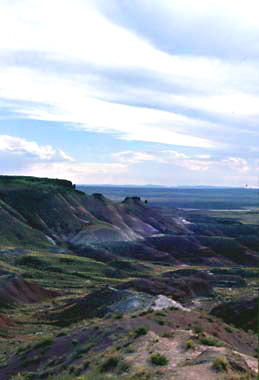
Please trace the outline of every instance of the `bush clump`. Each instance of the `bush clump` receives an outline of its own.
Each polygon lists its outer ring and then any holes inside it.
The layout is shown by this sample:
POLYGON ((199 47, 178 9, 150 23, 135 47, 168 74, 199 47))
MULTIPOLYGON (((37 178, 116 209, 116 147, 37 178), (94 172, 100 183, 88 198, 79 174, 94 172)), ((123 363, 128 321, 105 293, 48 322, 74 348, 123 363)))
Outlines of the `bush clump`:
POLYGON ((137 337, 146 335, 148 331, 148 328, 145 326, 140 326, 142 327, 138 327, 135 331, 135 336, 137 339, 137 337))
POLYGON ((112 318, 115 319, 122 319, 123 318, 123 314, 121 313, 116 313, 112 315, 112 318))
POLYGON ((75 359, 80 358, 84 356, 84 354, 88 353, 93 346, 94 348, 94 344, 92 343, 89 343, 85 344, 79 347, 73 355, 74 360, 75 359))
POLYGON ((200 343, 206 345, 211 346, 220 347, 224 345, 224 343, 218 340, 217 340, 211 336, 206 336, 208 337, 204 337, 200 338, 200 343))
POLYGON ((221 356, 217 358, 216 358, 213 363, 212 366, 215 370, 219 371, 223 372, 221 371, 226 371, 229 366, 229 363, 226 357, 225 356, 221 356))
POLYGON ((117 357, 112 357, 108 359, 102 364, 101 368, 101 372, 106 372, 110 371, 114 369, 118 366, 120 359, 117 357))
POLYGON ((42 339, 42 340, 37 343, 36 342, 35 348, 44 348, 49 346, 53 344, 53 337, 49 336, 47 336, 42 339))
POLYGON ((165 355, 161 355, 160 353, 156 353, 151 356, 151 362, 156 365, 163 366, 167 365, 169 361, 165 355))
POLYGON ((203 328, 199 325, 194 325, 193 327, 193 331, 197 334, 199 334, 203 332, 203 328))

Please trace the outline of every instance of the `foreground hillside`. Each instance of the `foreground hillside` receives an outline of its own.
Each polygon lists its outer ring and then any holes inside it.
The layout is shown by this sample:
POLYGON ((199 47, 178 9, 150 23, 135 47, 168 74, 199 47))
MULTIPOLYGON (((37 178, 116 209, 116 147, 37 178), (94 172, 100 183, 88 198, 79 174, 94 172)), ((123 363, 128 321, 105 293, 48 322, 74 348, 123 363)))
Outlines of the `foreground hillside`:
POLYGON ((257 370, 258 282, 257 225, 245 224, 234 218, 224 219, 194 212, 153 208, 136 196, 126 198, 121 202, 111 201, 99 193, 88 195, 76 190, 72 182, 29 177, 0 177, 0 379, 110 379, 140 380, 155 379, 196 379, 202 376, 206 379, 255 379, 257 370))

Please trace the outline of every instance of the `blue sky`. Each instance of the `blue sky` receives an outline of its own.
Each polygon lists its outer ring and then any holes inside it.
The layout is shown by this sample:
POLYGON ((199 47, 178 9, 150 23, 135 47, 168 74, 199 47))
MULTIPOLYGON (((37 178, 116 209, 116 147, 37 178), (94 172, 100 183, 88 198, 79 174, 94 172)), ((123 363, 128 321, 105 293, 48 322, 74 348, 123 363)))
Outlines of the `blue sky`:
POLYGON ((238 1, 230 0, 108 0, 0 0, 0 168, 2 174, 35 175, 70 179, 75 183, 124 184, 197 185, 258 186, 259 158, 259 130, 258 126, 259 106, 259 3, 255 0, 238 1))

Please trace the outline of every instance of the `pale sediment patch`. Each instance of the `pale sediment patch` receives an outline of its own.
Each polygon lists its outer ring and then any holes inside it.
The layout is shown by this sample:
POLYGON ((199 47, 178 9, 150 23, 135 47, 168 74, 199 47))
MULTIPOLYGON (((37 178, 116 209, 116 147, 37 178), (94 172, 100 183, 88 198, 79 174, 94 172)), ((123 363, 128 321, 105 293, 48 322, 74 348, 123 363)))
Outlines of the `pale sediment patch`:
POLYGON ((153 310, 159 310, 166 309, 172 307, 176 309, 186 311, 190 311, 190 309, 183 307, 180 303, 173 300, 163 295, 158 295, 158 296, 155 301, 153 307, 152 305, 153 310))

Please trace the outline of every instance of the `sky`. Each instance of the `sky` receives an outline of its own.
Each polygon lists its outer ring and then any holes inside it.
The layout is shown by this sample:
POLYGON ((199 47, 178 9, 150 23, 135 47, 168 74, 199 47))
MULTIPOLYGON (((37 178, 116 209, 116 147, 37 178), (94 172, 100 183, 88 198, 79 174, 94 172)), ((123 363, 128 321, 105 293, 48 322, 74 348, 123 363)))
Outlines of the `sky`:
POLYGON ((185 185, 258 186, 259 168, 259 0, 30 0, 0 0, 0 174, 40 176, 69 179, 78 184, 91 184, 138 185, 153 184, 171 186, 185 185))

